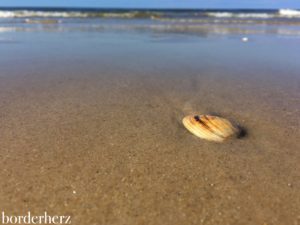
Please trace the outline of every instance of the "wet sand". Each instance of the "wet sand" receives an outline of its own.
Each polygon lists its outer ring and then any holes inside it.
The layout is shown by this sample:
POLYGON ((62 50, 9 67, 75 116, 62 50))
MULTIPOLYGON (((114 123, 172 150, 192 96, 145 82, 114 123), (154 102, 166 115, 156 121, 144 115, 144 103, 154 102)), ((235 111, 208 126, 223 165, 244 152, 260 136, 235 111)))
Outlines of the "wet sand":
MULTIPOLYGON (((87 57, 86 52, 72 55, 67 45, 58 59, 36 53, 25 60, 26 49, 1 61, 2 71, 0 79, 0 209, 10 215, 21 215, 29 211, 34 214, 71 215, 73 224, 229 224, 300 224, 300 154, 299 150, 300 96, 300 78, 296 76, 297 68, 291 66, 283 79, 281 70, 286 69, 285 61, 280 65, 271 60, 266 63, 258 64, 254 59, 245 61, 248 65, 234 61, 229 65, 225 56, 223 62, 211 61, 211 54, 197 65, 195 61, 183 60, 186 56, 179 43, 177 51, 183 54, 178 57, 162 50, 160 59, 147 44, 122 52, 125 43, 121 42, 114 53, 109 54, 110 45, 103 46, 105 58, 87 57), (214 113, 229 118, 247 129, 246 137, 221 144, 206 142, 191 135, 181 124, 182 117, 190 113, 214 113), (148 51, 146 57, 140 57, 145 47, 148 51), (273 63, 274 68, 267 67, 273 63), (14 67, 13 60, 17 63, 14 67)), ((215 56, 220 56, 215 46, 211 50, 215 56)), ((245 48, 238 44, 239 51, 245 48)), ((229 40, 228 44, 239 40, 229 40)), ((260 52, 257 46, 254 53, 260 52)), ((23 48, 21 44, 14 48, 23 48)), ((210 40, 218 43, 223 41, 210 40)))

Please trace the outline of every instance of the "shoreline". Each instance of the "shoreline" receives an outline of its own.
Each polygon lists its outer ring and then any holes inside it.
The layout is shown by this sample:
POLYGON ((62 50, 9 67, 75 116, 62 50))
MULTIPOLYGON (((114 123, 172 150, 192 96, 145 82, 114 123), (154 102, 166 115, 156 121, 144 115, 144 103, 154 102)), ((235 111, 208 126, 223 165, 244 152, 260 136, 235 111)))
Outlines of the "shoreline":
MULTIPOLYGON (((147 33, 121 36, 104 33, 63 33, 26 33, 19 44, 0 45, 0 65, 2 69, 0 79, 0 207, 7 215, 24 214, 29 211, 34 215, 42 215, 45 211, 50 215, 70 215, 74 224, 226 224, 293 224, 299 220, 300 201, 299 180, 300 153, 297 149, 300 135, 300 91, 299 65, 296 57, 299 49, 297 42, 284 39, 256 37, 246 45, 238 39, 211 38, 195 39, 183 38, 175 39, 172 33, 165 36, 168 41, 158 41, 147 33), (245 127, 248 134, 245 138, 233 140, 220 144, 207 142, 191 135, 181 124, 181 119, 189 113, 217 113, 245 127)), ((18 39, 18 33, 10 33, 13 38, 18 39)))

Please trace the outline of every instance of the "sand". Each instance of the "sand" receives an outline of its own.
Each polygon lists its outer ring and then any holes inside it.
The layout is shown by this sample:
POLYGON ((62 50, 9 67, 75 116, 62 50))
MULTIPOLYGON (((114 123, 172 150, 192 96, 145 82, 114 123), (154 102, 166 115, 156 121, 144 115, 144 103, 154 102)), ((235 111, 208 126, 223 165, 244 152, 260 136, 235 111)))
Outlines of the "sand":
POLYGON ((182 62, 180 57, 172 63, 166 59, 163 63, 147 64, 137 55, 134 61, 127 59, 124 63, 108 63, 117 57, 108 55, 105 59, 85 58, 84 52, 82 57, 75 55, 68 59, 61 56, 59 61, 53 57, 37 59, 31 58, 23 61, 22 55, 14 56, 19 65, 15 68, 9 59, 1 60, 2 70, 0 85, 0 209, 9 215, 23 215, 29 211, 33 214, 71 215, 73 224, 111 224, 115 225, 156 224, 172 225, 177 224, 300 224, 300 196, 299 105, 299 78, 291 76, 287 72, 285 79, 274 74, 270 77, 262 75, 267 71, 257 69, 252 71, 242 68, 237 70, 206 66, 202 70, 194 63, 182 62), (247 137, 231 140, 222 144, 206 142, 190 134, 181 124, 181 118, 190 113, 214 113, 233 120, 247 129, 247 137), (186 70, 191 65, 195 65, 195 69, 186 70))

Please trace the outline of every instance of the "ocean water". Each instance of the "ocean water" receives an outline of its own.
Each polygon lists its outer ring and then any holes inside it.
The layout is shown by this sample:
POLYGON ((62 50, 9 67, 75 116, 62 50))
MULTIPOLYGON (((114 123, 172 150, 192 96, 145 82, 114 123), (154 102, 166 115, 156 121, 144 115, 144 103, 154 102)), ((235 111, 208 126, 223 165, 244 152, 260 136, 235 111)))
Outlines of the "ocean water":
POLYGON ((52 31, 71 31, 75 30, 86 31, 100 31, 104 29, 115 30, 128 30, 182 33, 191 33, 204 36, 212 34, 223 35, 234 33, 247 35, 256 34, 275 34, 289 36, 299 36, 300 16, 300 11, 287 9, 275 10, 164 10, 110 9, 52 8, 0 8, 0 32, 11 31, 32 31, 42 29, 52 31))
MULTIPOLYGON (((25 65, 32 60, 37 60, 38 65, 45 63, 68 62, 79 60, 88 64, 90 69, 96 64, 113 65, 124 65, 128 67, 137 68, 131 64, 137 61, 143 61, 143 69, 150 68, 155 64, 170 68, 176 68, 184 63, 186 69, 196 71, 208 68, 227 68, 229 74, 237 74, 244 77, 245 72, 258 71, 262 69, 267 70, 264 77, 299 76, 300 67, 298 62, 300 49, 300 11, 292 10, 229 10, 225 11, 217 10, 158 10, 68 9, 29 9, 23 9, 1 8, 0 13, 0 62, 3 68, 17 69, 10 67, 10 63, 17 62, 25 65), (161 60, 160 56, 165 60, 161 60)), ((75 67, 79 65, 71 65, 75 67)))
POLYGON ((299 11, 291 10, 233 10, 229 11, 207 10, 113 10, 82 9, 0 9, 0 63, 3 69, 18 70, 10 66, 16 62, 26 66, 32 66, 30 62, 35 61, 37 66, 46 64, 50 65, 59 63, 69 65, 70 69, 75 68, 80 65, 71 63, 77 60, 86 63, 85 70, 97 68, 97 64, 107 67, 117 67, 118 65, 133 69, 138 67, 134 63, 140 61, 143 69, 152 69, 153 65, 171 69, 177 75, 177 71, 171 68, 184 68, 195 73, 202 70, 220 68, 220 74, 224 68, 226 73, 244 77, 251 76, 247 73, 273 78, 278 77, 299 77, 300 66, 298 62, 300 49, 300 22, 299 11))
POLYGON ((274 117, 283 107, 296 114, 299 108, 298 97, 299 93, 300 67, 299 60, 300 54, 300 28, 297 11, 287 11, 282 17, 282 12, 273 10, 269 11, 230 11, 226 12, 212 11, 137 11, 133 10, 129 11, 62 10, 8 10, 2 11, 6 16, 0 19, 0 64, 2 77, 25 77, 34 74, 38 76, 55 76, 61 74, 80 76, 91 74, 123 74, 128 76, 132 74, 142 77, 146 75, 155 78, 168 77, 192 79, 199 76, 209 80, 216 79, 212 87, 227 80, 222 88, 232 86, 234 96, 235 82, 248 85, 247 89, 253 91, 253 96, 257 96, 255 90, 259 88, 270 91, 270 96, 262 101, 269 101, 269 108, 274 117), (162 19, 152 18, 158 13, 162 19), (282 93, 282 100, 277 93, 282 93))

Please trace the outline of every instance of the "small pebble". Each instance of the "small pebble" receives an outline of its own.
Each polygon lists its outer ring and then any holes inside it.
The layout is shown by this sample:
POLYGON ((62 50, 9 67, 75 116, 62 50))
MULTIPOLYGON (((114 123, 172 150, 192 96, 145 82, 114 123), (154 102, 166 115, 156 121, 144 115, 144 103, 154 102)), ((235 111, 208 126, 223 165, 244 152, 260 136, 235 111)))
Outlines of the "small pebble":
POLYGON ((244 42, 248 42, 249 38, 248 40, 248 37, 243 37, 242 40, 244 42))

